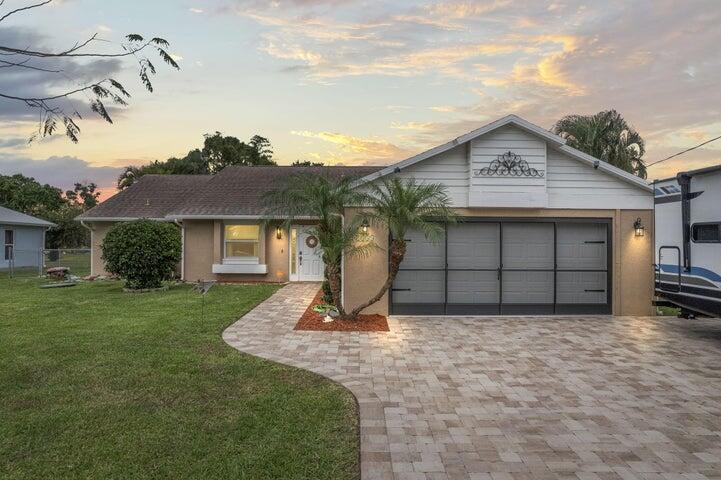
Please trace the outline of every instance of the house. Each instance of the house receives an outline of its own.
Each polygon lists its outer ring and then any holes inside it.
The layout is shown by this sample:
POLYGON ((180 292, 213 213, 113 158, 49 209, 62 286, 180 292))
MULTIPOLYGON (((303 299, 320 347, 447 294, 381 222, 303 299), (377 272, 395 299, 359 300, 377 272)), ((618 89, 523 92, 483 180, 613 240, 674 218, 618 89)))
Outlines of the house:
MULTIPOLYGON (((447 226, 443 241, 434 245, 418 234, 410 234, 407 255, 391 292, 368 312, 403 314, 651 314, 653 289, 653 190, 644 180, 565 145, 564 139, 512 114, 453 140, 388 167, 230 167, 213 176, 144 176, 138 183, 78 217, 92 232, 93 274, 103 273, 99 247, 108 228, 115 222, 144 217, 177 223, 183 234, 182 278, 189 281, 212 278, 222 281, 302 281, 323 279, 323 268, 316 241, 308 231, 312 218, 297 222, 288 232, 262 226, 261 196, 300 169, 336 176, 354 176, 359 187, 391 175, 444 184, 463 222, 447 226), (645 227, 646 236, 635 235, 637 218, 645 227)), ((388 253, 381 248, 369 257, 344 259, 343 293, 346 306, 353 307, 374 294, 387 275, 388 253)), ((370 228, 378 244, 387 245, 388 232, 370 228)), ((346 218, 359 214, 357 208, 347 208, 346 218)))
POLYGON ((43 259, 43 250, 45 246, 45 232, 56 224, 0 206, 0 239, 3 243, 3 252, 0 258, 0 270, 6 270, 11 268, 32 267, 38 267, 42 265, 43 259))

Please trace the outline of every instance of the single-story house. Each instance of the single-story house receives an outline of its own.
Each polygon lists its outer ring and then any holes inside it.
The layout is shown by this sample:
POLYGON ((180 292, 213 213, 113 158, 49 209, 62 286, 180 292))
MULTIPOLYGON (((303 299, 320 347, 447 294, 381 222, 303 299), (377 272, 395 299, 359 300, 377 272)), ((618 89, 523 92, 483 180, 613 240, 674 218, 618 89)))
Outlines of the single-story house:
MULTIPOLYGON (((92 274, 104 272, 99 247, 112 223, 142 218, 176 222, 182 231, 183 257, 180 268, 183 280, 214 279, 222 281, 320 281, 324 272, 316 243, 307 230, 313 219, 298 222, 285 232, 263 224, 262 195, 298 171, 315 171, 338 177, 354 176, 359 187, 391 175, 444 184, 462 221, 448 226, 442 242, 430 243, 420 234, 409 234, 408 252, 394 286, 385 299, 367 310, 372 313, 460 315, 473 314, 651 314, 653 289, 653 190, 645 181, 566 145, 564 139, 515 115, 509 115, 432 149, 386 167, 229 167, 213 176, 144 176, 139 182, 78 217, 92 232, 92 274)), ((373 295, 386 277, 388 266, 387 251, 380 249, 369 257, 346 257, 343 268, 343 292, 345 304, 350 308, 373 295)), ((388 233, 372 227, 370 232, 381 246, 387 245, 388 233)), ((347 208, 346 218, 357 214, 357 208, 347 208)))
POLYGON ((42 265, 43 259, 43 250, 45 246, 45 234, 47 230, 56 225, 51 222, 0 206, 0 239, 3 243, 3 251, 0 257, 0 270, 10 269, 11 265, 15 268, 28 267, 38 267, 42 265))

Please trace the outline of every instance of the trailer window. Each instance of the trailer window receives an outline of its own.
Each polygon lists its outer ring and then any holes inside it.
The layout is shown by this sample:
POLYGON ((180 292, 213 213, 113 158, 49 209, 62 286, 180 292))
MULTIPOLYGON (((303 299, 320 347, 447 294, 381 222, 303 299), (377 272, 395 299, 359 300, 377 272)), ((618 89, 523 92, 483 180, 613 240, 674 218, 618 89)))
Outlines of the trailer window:
POLYGON ((710 223, 696 224, 692 225, 692 238, 695 243, 721 243, 721 222, 717 223, 710 223))

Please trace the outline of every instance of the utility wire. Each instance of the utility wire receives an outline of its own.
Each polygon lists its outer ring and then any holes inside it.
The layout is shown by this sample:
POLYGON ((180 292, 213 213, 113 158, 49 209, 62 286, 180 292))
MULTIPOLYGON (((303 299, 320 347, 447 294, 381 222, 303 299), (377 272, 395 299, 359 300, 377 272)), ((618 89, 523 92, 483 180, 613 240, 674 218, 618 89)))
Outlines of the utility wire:
POLYGON ((687 149, 665 158, 651 163, 646 165, 646 169, 647 168, 660 163, 688 152, 696 149, 714 141, 721 139, 721 136, 719 136, 687 149))

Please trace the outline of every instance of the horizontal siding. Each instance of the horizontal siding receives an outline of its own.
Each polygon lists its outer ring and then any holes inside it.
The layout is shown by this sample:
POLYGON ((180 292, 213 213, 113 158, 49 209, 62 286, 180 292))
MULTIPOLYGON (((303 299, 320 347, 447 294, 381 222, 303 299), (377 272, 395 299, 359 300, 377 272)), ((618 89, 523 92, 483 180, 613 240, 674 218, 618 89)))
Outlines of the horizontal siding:
POLYGON ((549 147, 547 165, 547 189, 549 197, 549 208, 653 208, 653 199, 652 194, 583 163, 549 147))
MULTIPOLYGON (((471 170, 479 170, 487 167, 501 155, 509 151, 520 156, 528 163, 529 167, 542 171, 546 171, 546 146, 545 141, 516 127, 508 126, 497 129, 471 141, 471 170)), ((531 193, 536 194, 545 192, 546 182, 545 177, 481 177, 471 176, 471 186, 473 193, 472 198, 478 198, 478 194, 493 192, 504 192, 531 193)))
POLYGON ((468 207, 468 199, 469 171, 466 144, 462 144, 448 151, 407 167, 395 175, 404 178, 414 178, 417 182, 440 183, 446 186, 448 194, 454 207, 468 207))

